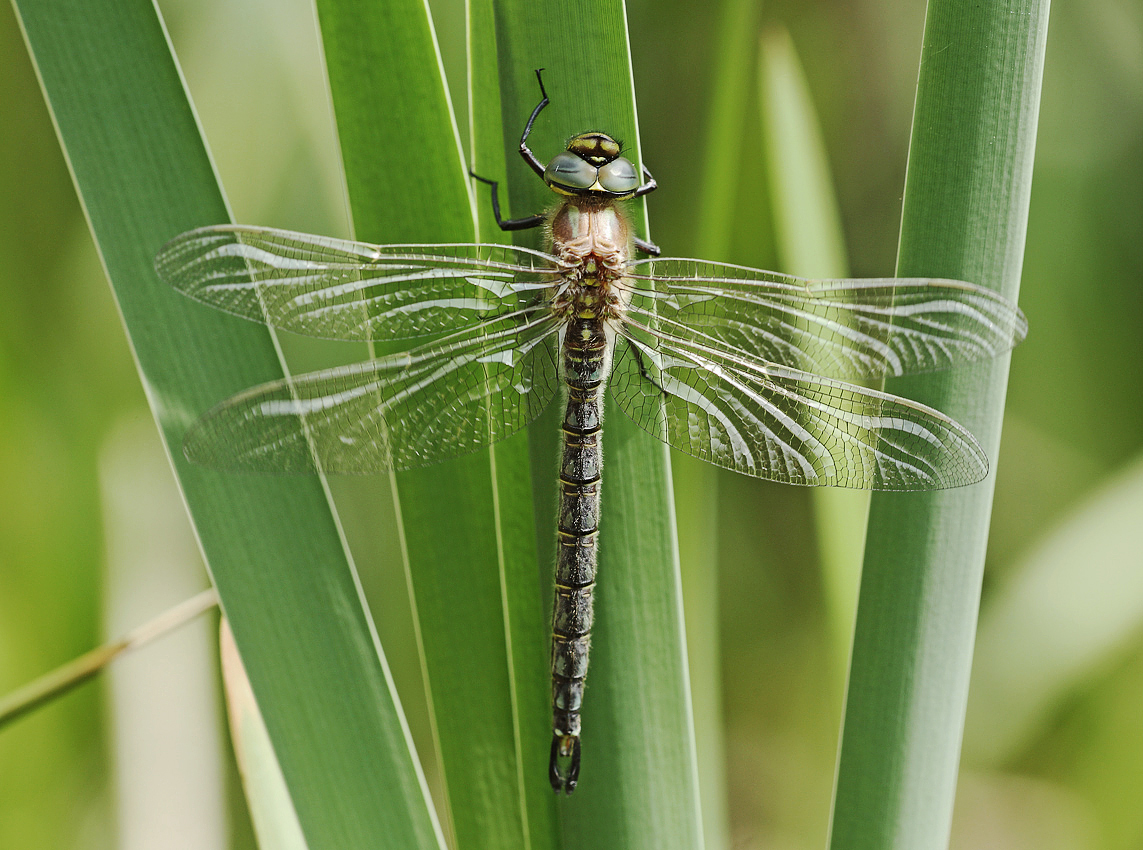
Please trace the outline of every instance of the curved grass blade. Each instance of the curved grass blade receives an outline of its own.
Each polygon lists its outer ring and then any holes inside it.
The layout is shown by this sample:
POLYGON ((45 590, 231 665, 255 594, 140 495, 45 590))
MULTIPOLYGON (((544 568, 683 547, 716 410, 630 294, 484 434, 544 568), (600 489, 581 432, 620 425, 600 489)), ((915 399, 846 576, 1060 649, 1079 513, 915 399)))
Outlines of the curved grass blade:
POLYGON ((172 630, 176 629, 218 604, 216 590, 211 589, 195 595, 120 638, 89 651, 10 693, 0 697, 0 729, 10 723, 67 693, 101 672, 122 655, 140 647, 172 630))
POLYGON ((214 472, 191 466, 181 453, 182 434, 193 419, 215 401, 249 385, 283 376, 275 345, 266 329, 199 307, 165 287, 153 273, 152 258, 166 239, 196 226, 227 221, 229 214, 162 26, 151 2, 62 2, 17 3, 17 9, 102 260, 116 296, 146 388, 225 611, 230 620, 310 849, 361 846, 441 847, 443 842, 380 647, 319 478, 254 478, 214 472))
POLYGON ((1143 456, 1137 457, 1075 506, 1021 557, 982 612, 966 721, 964 759, 972 764, 992 766, 1010 763, 1035 742, 1059 709, 1096 677, 1137 646, 1143 623, 1143 529, 1137 519, 1143 515, 1143 456), (1062 615, 1060 600, 1067 600, 1066 613, 1062 615))

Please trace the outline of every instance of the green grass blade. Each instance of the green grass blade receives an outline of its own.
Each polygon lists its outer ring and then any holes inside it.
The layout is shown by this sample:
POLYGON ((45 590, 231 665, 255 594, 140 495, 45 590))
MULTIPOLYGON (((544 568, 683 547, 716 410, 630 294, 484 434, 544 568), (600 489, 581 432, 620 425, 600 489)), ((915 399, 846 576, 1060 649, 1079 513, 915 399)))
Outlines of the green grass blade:
POLYGON ((91 650, 12 692, 0 697, 0 729, 23 716, 64 695, 106 669, 121 656, 145 645, 155 639, 179 628, 218 604, 217 593, 211 588, 186 600, 122 637, 91 650))
MULTIPOLYGON (((539 477, 532 474, 529 436, 521 436, 496 447, 495 459, 497 508, 501 518, 502 574, 506 628, 511 654, 510 681, 517 739, 520 800, 532 849, 559 846, 556 803, 545 769, 550 751, 551 724, 549 643, 551 634, 547 605, 551 565, 538 555, 537 533, 549 540, 551 530, 537 525, 533 497, 536 487, 549 488, 551 467, 542 467, 539 477)), ((519 123, 502 114, 496 12, 492 0, 470 0, 468 7, 469 31, 469 75, 472 166, 475 173, 502 180, 511 154, 512 165, 519 161, 513 150, 518 144, 519 123)), ((478 230, 483 242, 510 242, 511 238, 496 225, 486 185, 474 184, 477 190, 478 230)), ((511 216, 511 209, 502 209, 502 214, 511 216)))
MULTIPOLYGON (((773 27, 764 33, 760 50, 762 113, 768 178, 771 194, 780 269, 791 274, 828 278, 848 277, 845 243, 826 151, 808 85, 788 31, 773 27)), ((866 492, 816 487, 812 495, 827 611, 838 669, 842 669, 849 655, 869 498, 866 492)))
POLYGON ((448 100, 431 24, 424 4, 410 0, 381 4, 350 0, 318 0, 318 13, 354 226, 359 239, 379 238, 391 243, 473 239, 473 215, 463 169, 457 132, 448 100))
POLYGON ((704 138, 700 205, 695 223, 699 256, 722 262, 729 261, 736 208, 741 186, 742 149, 747 119, 747 93, 752 91, 752 69, 755 54, 758 4, 755 0, 727 0, 722 7, 719 20, 717 58, 704 138))
MULTIPOLYGON (((719 479, 723 472, 712 465, 677 451, 670 453, 677 514, 683 519, 678 528, 681 577, 685 605, 688 664, 694 708, 697 766, 701 796, 704 844, 712 849, 730 846, 728 813, 721 643, 719 617, 719 479)), ((731 0, 721 5, 712 89, 705 121, 699 213, 695 220, 694 256, 720 261, 731 261, 731 241, 742 183, 740 171, 750 85, 755 55, 758 4, 752 0, 731 0)))
POLYGON ((772 26, 763 33, 760 49, 760 85, 763 102, 763 127, 768 176, 773 205, 777 251, 787 273, 823 277, 847 277, 846 249, 826 151, 808 85, 789 33, 784 28, 772 26))
POLYGON ((244 670, 227 621, 223 618, 220 630, 219 651, 226 696, 226 702, 231 740, 240 774, 252 825, 261 847, 279 850, 307 850, 307 846, 283 776, 258 706, 244 670))
POLYGON ((228 220, 228 212, 162 28, 151 3, 94 1, 17 3, 17 10, 108 277, 111 282, 150 399, 225 610, 229 619, 311 850, 364 846, 439 847, 441 838, 392 685, 319 478, 264 478, 217 473, 190 466, 180 452, 183 432, 199 413, 230 393, 283 374, 268 330, 189 303, 157 281, 151 258, 168 238, 194 226, 228 220))
MULTIPOLYGON (((994 479, 969 488, 928 494, 875 494, 872 501, 835 797, 831 846, 847 850, 944 848, 948 842, 994 479)), ((1023 255, 1048 17, 1048 2, 1032 0, 999 5, 932 0, 928 8, 906 182, 897 274, 926 275, 972 280, 1016 298, 1023 255)), ((1009 357, 950 373, 891 380, 886 388, 945 410, 972 430, 993 460, 997 455, 1009 357)))
MULTIPOLYGON (((531 577, 530 611, 540 606, 526 434, 519 434, 492 449, 459 460, 395 476, 409 577, 437 744, 446 787, 448 816, 457 847, 526 846, 531 839, 528 808, 522 805, 521 782, 543 783, 547 757, 529 750, 531 764, 521 764, 513 652, 505 607, 509 592, 525 594, 531 577)), ((475 239, 473 208, 451 107, 439 66, 432 27, 421 2, 380 3, 321 0, 318 7, 356 237, 372 242, 463 242, 475 239)), ((542 671, 545 647, 535 639, 521 647, 537 674, 542 671)), ((527 695, 539 706, 547 687, 527 682, 527 695)))
MULTIPOLYGON (((688 689, 669 460, 666 448, 637 428, 624 414, 608 404, 604 441, 605 458, 596 618, 589 683, 584 705, 583 769, 578 790, 559 804, 564 846, 580 848, 693 848, 702 846, 692 724, 688 689)), ((529 144, 542 160, 554 155, 572 134, 600 128, 624 141, 628 157, 638 161, 639 148, 624 8, 621 2, 594 3, 589 16, 573 3, 540 3, 512 0, 495 4, 500 63, 501 101, 505 139, 514 141, 539 98, 533 70, 542 66, 551 104, 537 122, 529 144)), ((554 475, 540 473, 554 469, 559 410, 532 427, 542 568, 549 576, 554 558, 554 475)), ((505 173, 514 216, 543 211, 552 203, 551 194, 518 157, 511 156, 505 173)), ((646 233, 643 203, 631 205, 640 231, 646 233)))

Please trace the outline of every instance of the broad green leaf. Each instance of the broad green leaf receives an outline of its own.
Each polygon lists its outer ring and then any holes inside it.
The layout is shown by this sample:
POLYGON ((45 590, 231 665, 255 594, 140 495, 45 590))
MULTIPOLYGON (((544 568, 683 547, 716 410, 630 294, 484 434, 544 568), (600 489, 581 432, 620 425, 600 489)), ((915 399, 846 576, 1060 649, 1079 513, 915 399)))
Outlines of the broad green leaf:
MULTIPOLYGON (((923 494, 875 494, 872 498, 835 795, 831 847, 848 850, 945 848, 948 842, 995 472, 971 488, 923 494)), ((1041 0, 986 5, 934 0, 928 6, 906 181, 897 273, 970 280, 1016 298, 1023 255, 1048 17, 1048 3, 1041 0)), ((966 369, 887 381, 886 390, 941 408, 972 430, 995 463, 1008 371, 1008 356, 966 369)))
POLYGON ((310 849, 361 846, 440 847, 443 843, 388 672, 321 480, 314 478, 264 478, 221 473, 190 466, 181 453, 182 434, 197 415, 232 392, 283 375, 274 339, 265 328, 194 305, 167 288, 155 275, 151 260, 166 239, 193 227, 230 218, 162 26, 150 2, 17 2, 16 6, 65 152, 138 363, 140 373, 225 611, 229 619, 310 849))

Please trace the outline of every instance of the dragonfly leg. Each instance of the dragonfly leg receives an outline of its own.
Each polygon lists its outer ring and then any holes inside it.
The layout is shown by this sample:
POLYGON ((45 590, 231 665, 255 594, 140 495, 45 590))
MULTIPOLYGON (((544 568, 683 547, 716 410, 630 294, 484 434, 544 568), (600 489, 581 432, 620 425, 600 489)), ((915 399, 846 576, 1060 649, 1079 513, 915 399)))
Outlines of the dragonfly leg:
POLYGON ((540 102, 533 111, 527 123, 521 138, 519 149, 522 156, 528 164, 539 176, 543 177, 545 172, 545 166, 528 147, 527 140, 536 119, 540 113, 550 102, 542 81, 542 71, 545 69, 541 68, 535 71, 539 85, 542 98, 540 102))
POLYGON ((624 343, 626 342, 630 351, 634 357, 638 366, 641 376, 651 384, 665 396, 669 394, 661 384, 648 372, 641 353, 636 345, 623 336, 624 343))
POLYGON ((636 189, 632 197, 641 197, 653 191, 658 188, 657 182, 653 177, 645 165, 642 165, 642 172, 646 182, 636 189))
POLYGON ((653 257, 658 257, 661 253, 661 248, 653 243, 635 236, 634 241, 636 248, 653 257))
POLYGON ((526 229, 538 226, 544 222, 546 215, 539 214, 523 218, 506 220, 502 219, 498 199, 498 182, 480 176, 469 170, 470 175, 477 180, 491 186, 491 202, 496 222, 500 229, 506 231, 526 229))
MULTIPOLYGON (((632 197, 641 197, 653 191, 657 188, 657 182, 644 164, 641 169, 646 182, 635 191, 632 197)), ((653 257, 658 257, 661 253, 661 249, 653 243, 636 237, 634 241, 636 248, 653 257)))
POLYGON ((577 786, 580 767, 581 744, 578 735, 553 735, 549 768, 549 779, 554 791, 571 794, 577 786), (570 761, 566 774, 560 771, 560 759, 570 757, 570 761))

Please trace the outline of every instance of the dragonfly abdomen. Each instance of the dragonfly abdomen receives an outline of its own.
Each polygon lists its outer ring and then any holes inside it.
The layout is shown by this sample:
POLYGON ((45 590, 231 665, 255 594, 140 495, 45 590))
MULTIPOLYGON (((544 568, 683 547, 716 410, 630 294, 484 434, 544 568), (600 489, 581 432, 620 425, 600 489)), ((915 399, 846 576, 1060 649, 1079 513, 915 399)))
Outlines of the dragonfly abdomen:
POLYGON ((554 789, 570 792, 576 786, 579 764, 580 712, 589 657, 590 635, 593 618, 593 594, 596 575, 602 458, 600 442, 602 427, 602 391, 607 369, 607 339, 600 319, 582 318, 570 321, 563 342, 563 375, 567 390, 567 408, 562 426, 563 446, 560 473, 558 544, 552 631, 552 678, 553 734, 550 777, 554 789), (572 759, 566 774, 559 770, 559 758, 572 759))

